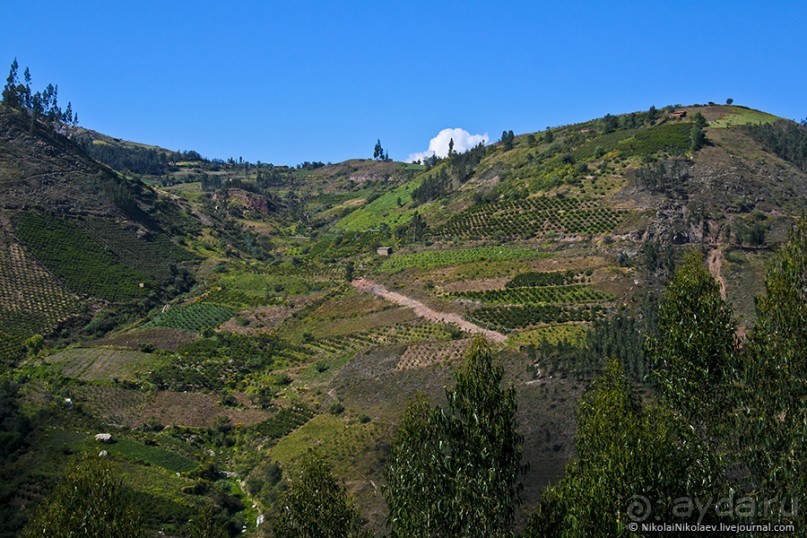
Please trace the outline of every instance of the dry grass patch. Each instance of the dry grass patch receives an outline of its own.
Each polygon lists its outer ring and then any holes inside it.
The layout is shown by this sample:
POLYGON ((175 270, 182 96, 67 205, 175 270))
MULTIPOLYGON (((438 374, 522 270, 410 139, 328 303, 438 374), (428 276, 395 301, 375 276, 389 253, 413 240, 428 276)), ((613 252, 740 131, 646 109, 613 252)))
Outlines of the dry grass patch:
POLYGON ((219 405, 219 399, 214 395, 210 394, 164 391, 158 393, 140 409, 138 414, 133 419, 134 425, 141 425, 152 419, 166 426, 207 427, 212 426, 218 417, 226 417, 235 425, 252 425, 266 420, 270 414, 258 408, 239 408, 223 407, 219 405))
POLYGON ((282 336, 297 344, 302 343, 304 333, 310 333, 319 339, 366 331, 373 329, 416 321, 417 317, 410 308, 398 307, 364 315, 337 319, 327 319, 307 318, 295 321, 282 327, 282 336))
POLYGON ((149 329, 136 330, 110 335, 89 344, 91 345, 127 347, 133 348, 137 348, 141 345, 151 345, 156 348, 174 352, 183 346, 195 341, 199 337, 194 333, 179 329, 163 328, 147 328, 149 329))
POLYGON ((123 380, 134 381, 140 373, 144 373, 160 360, 160 356, 126 349, 94 347, 95 348, 72 348, 48 357, 44 360, 49 364, 56 366, 65 376, 86 381, 97 381, 118 379, 123 380))
POLYGON ((481 279, 471 280, 464 280, 447 282, 440 287, 440 291, 444 293, 462 292, 469 291, 485 291, 503 289, 505 285, 510 279, 509 277, 500 277, 498 278, 481 279))
POLYGON ((312 312, 310 316, 325 319, 330 319, 350 317, 370 314, 389 309, 393 307, 390 303, 371 295, 356 292, 355 290, 351 289, 344 295, 326 301, 312 312))

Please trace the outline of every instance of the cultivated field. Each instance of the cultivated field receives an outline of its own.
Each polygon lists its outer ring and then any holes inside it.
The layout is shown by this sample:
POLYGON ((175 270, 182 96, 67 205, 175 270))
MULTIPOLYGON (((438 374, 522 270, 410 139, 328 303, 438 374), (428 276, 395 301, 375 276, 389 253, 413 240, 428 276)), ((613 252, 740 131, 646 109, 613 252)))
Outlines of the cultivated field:
POLYGON ((50 356, 44 359, 47 363, 55 366, 67 377, 90 381, 113 380, 113 379, 133 381, 148 370, 162 358, 158 355, 146 353, 125 349, 96 347, 92 348, 72 348, 50 356))

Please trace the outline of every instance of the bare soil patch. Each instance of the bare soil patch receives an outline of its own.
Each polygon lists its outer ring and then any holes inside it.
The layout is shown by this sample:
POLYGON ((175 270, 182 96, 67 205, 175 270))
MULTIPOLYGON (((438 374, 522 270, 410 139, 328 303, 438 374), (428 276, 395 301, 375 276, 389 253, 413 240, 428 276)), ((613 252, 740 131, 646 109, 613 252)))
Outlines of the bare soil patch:
POLYGON ((506 340, 506 336, 501 333, 483 328, 464 319, 457 314, 436 311, 421 302, 396 292, 392 292, 383 286, 372 281, 361 278, 350 283, 358 289, 377 296, 410 309, 418 316, 436 323, 448 323, 458 325, 461 330, 473 334, 480 334, 492 341, 503 344, 506 340))
POLYGON ((722 274, 723 255, 719 248, 715 248, 710 251, 708 255, 708 268, 710 272, 719 284, 721 297, 724 300, 726 300, 726 284, 722 274))
POLYGON ((464 280, 445 283, 441 288, 443 292, 449 293, 471 291, 485 291, 503 289, 505 285, 510 279, 509 277, 500 277, 502 278, 478 279, 464 280))
POLYGON ((295 309, 284 306, 263 306, 241 311, 238 315, 224 323, 218 329, 241 334, 256 334, 270 332, 276 329, 280 324, 294 313, 295 309))

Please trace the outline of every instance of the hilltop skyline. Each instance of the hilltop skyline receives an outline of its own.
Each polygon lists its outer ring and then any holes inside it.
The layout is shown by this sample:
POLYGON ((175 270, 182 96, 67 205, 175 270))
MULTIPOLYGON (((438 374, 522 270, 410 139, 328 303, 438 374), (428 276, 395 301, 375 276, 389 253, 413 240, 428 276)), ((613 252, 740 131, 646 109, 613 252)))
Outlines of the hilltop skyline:
POLYGON ((522 133, 601 116, 675 104, 733 101, 795 120, 807 116, 802 99, 807 82, 801 63, 807 48, 800 36, 799 22, 807 17, 807 6, 794 2, 735 2, 730 8, 691 2, 680 2, 673 12, 665 2, 644 3, 638 8, 625 2, 601 6, 589 1, 570 7, 519 2, 469 7, 460 3, 336 6, 320 1, 283 6, 248 3, 233 7, 207 2, 187 6, 149 2, 112 9, 100 2, 27 4, 12 1, 0 7, 4 19, 16 21, 0 37, 4 70, 16 56, 22 68, 29 66, 37 88, 51 82, 59 85, 61 103, 72 102, 83 126, 117 137, 175 149, 193 149, 210 158, 234 158, 293 165, 306 160, 333 161, 369 157, 378 138, 394 160, 404 160, 429 148, 430 140, 446 129, 460 129, 495 142, 504 129, 522 133))

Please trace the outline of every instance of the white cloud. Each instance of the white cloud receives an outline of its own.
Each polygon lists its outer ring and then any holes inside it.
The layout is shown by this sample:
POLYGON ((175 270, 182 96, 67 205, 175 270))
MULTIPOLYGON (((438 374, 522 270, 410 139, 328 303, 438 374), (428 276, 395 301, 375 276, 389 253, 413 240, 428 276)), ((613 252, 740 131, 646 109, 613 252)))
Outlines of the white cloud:
POLYGON ((435 155, 442 158, 448 156, 449 144, 453 138, 455 152, 460 153, 467 151, 478 145, 480 143, 487 144, 489 140, 488 134, 471 134, 466 130, 459 128, 448 128, 442 130, 433 138, 429 142, 428 150, 410 154, 407 160, 409 162, 413 162, 425 159, 435 155))

